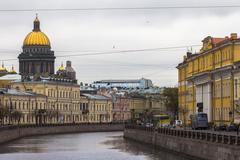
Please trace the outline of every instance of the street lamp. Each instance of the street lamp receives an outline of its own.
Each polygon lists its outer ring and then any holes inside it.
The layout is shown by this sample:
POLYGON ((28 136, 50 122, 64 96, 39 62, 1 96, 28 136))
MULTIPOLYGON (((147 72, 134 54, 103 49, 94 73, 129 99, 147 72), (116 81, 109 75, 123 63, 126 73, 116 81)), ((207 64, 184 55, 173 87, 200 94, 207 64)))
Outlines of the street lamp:
POLYGON ((231 111, 229 111, 229 118, 231 122, 232 124, 234 120, 233 119, 233 112, 231 111))

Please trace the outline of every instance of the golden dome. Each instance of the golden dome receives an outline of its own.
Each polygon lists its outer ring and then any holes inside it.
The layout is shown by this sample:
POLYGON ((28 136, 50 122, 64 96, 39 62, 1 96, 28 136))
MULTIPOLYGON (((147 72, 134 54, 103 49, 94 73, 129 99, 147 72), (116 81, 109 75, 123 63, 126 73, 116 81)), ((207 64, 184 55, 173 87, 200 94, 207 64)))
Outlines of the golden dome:
POLYGON ((10 72, 11 73, 17 73, 16 70, 15 71, 13 64, 11 69, 10 72))
POLYGON ((34 21, 34 27, 33 31, 28 34, 25 38, 23 44, 24 46, 29 45, 46 45, 50 46, 50 41, 48 37, 42 32, 41 33, 40 26, 40 22, 37 16, 36 17, 34 21))
POLYGON ((0 71, 6 71, 8 70, 4 67, 4 63, 3 62, 1 68, 0 66, 0 71))
POLYGON ((59 66, 58 71, 64 71, 65 69, 63 65, 63 62, 60 67, 59 66))
POLYGON ((50 42, 48 38, 43 32, 39 31, 33 31, 29 33, 24 40, 23 46, 24 45, 50 45, 50 42))

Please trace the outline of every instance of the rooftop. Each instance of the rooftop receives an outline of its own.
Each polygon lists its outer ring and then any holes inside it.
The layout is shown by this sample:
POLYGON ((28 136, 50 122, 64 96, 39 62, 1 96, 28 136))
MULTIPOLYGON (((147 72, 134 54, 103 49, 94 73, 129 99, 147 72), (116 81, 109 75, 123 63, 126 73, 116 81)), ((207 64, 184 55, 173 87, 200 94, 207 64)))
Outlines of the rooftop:
POLYGON ((13 80, 11 81, 17 80, 21 80, 21 75, 17 74, 7 74, 5 75, 0 77, 0 80, 13 80))
POLYGON ((109 98, 101 95, 95 94, 82 94, 82 96, 84 96, 90 99, 99 100, 109 100, 109 98))
POLYGON ((143 79, 127 79, 123 80, 125 79, 121 79, 111 80, 113 79, 109 80, 103 80, 93 82, 95 83, 139 83, 140 80, 149 80, 147 79, 141 78, 143 79))
POLYGON ((0 94, 12 95, 21 96, 35 96, 38 95, 43 96, 45 95, 37 94, 32 92, 28 92, 15 89, 1 88, 0 89, 0 94))

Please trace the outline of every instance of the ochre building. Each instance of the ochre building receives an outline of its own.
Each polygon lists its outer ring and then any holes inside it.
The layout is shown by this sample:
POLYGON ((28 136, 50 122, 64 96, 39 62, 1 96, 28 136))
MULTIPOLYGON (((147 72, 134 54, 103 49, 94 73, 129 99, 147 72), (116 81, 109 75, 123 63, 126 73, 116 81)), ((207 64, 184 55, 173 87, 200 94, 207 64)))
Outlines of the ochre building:
MULTIPOLYGON (((42 81, 36 81, 30 82, 32 81, 22 82, 16 82, 12 83, 12 88, 23 91, 28 91, 46 96, 47 102, 47 106, 43 109, 47 109, 56 110, 59 114, 57 121, 53 122, 60 123, 72 123, 81 122, 80 116, 82 112, 80 109, 80 91, 79 86, 78 84, 63 82, 51 81, 49 80, 44 82, 42 81)), ((44 112, 44 110, 41 111, 44 112)))
POLYGON ((197 53, 193 54, 189 52, 184 57, 183 62, 177 66, 178 72, 179 94, 179 118, 185 123, 190 124, 190 115, 199 112, 207 113, 209 122, 216 124, 223 123, 240 122, 240 85, 239 87, 240 79, 240 40, 236 33, 232 33, 229 37, 217 38, 209 36, 204 39, 202 49, 197 53))
POLYGON ((81 109, 83 110, 83 115, 85 123, 86 121, 90 123, 105 123, 112 122, 113 116, 112 114, 113 104, 110 98, 109 98, 105 96, 94 94, 82 94, 81 98, 86 97, 84 98, 86 99, 81 101, 86 103, 84 108, 84 103, 82 103, 81 109))

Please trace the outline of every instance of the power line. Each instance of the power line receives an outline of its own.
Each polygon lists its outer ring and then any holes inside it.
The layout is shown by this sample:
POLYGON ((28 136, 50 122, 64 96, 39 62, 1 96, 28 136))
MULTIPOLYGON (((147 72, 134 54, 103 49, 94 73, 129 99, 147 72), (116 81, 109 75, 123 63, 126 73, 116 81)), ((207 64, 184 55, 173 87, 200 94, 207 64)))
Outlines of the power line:
POLYGON ((220 8, 218 9, 225 8, 240 8, 240 5, 210 5, 208 6, 167 6, 149 7, 119 7, 105 8, 107 7, 101 8, 44 8, 26 9, 0 9, 0 12, 53 12, 70 11, 98 11, 115 10, 155 10, 172 9, 213 9, 220 8))
MULTIPOLYGON (((78 53, 74 54, 60 55, 55 57, 61 57, 59 58, 66 57, 74 57, 87 56, 104 55, 105 55, 122 54, 138 52, 155 51, 157 51, 173 49, 186 48, 191 47, 202 46, 200 45, 191 45, 187 46, 173 46, 169 47, 155 48, 140 49, 124 50, 113 51, 103 52, 86 53, 78 53)), ((0 60, 1 61, 9 61, 18 60, 14 58, 15 59, 6 59, 0 60)), ((64 52, 80 52, 78 51, 72 51, 68 50, 70 51, 61 51, 64 52)))
MULTIPOLYGON (((59 57, 67 57, 72 56, 70 57, 79 56, 86 56, 101 55, 106 55, 111 54, 109 55, 116 54, 129 53, 140 52, 153 51, 164 50, 173 49, 186 48, 191 47, 202 46, 200 45, 191 45, 189 46, 181 46, 167 47, 157 48, 141 49, 124 50, 112 51, 107 52, 103 52, 87 53, 81 54, 77 53, 77 54, 66 55, 56 56, 59 57)), ((71 52, 75 52, 73 51, 68 51, 71 52)))

